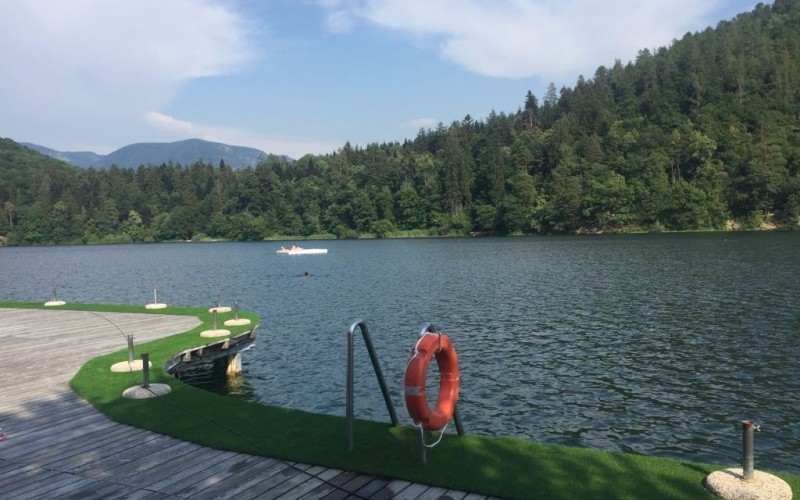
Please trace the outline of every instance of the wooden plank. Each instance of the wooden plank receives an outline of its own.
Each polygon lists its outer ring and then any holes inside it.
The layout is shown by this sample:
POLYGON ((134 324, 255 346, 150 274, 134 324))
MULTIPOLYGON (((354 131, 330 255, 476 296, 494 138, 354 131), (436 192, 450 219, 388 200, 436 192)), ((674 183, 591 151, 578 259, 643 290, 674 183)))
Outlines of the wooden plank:
POLYGON ((302 485, 309 481, 315 482, 314 486, 308 490, 314 490, 320 484, 319 480, 308 474, 296 469, 286 471, 284 480, 268 490, 263 494, 258 496, 261 499, 268 500, 277 498, 288 495, 292 498, 297 498, 292 491, 298 489, 302 490, 302 485))
POLYGON ((345 483, 341 487, 346 490, 353 493, 360 489, 368 483, 374 478, 374 477, 360 474, 345 483))
POLYGON ((278 466, 271 469, 265 479, 250 488, 246 490, 246 494, 251 497, 266 498, 275 497, 276 488, 280 488, 280 485, 284 484, 287 480, 301 472, 288 463, 281 461, 278 466))
POLYGON ((91 424, 97 422, 97 415, 89 415, 77 418, 75 420, 63 422, 59 424, 35 430, 20 436, 12 436, 5 441, 13 444, 12 448, 2 455, 8 459, 21 459, 38 451, 64 442, 76 437, 86 437, 92 433, 102 431, 103 427, 96 427, 91 424))
POLYGON ((8 482, 3 487, 3 495, 9 498, 18 498, 31 492, 41 491, 40 486, 54 479, 63 473, 56 471, 51 471, 37 468, 30 470, 24 474, 10 478, 8 482))
POLYGON ((251 464, 245 469, 241 469, 236 473, 201 491, 192 495, 193 498, 204 499, 245 498, 251 498, 255 496, 254 491, 258 490, 261 484, 280 472, 286 467, 286 463, 275 459, 267 459, 251 464))
POLYGON ((188 493, 194 491, 200 491, 214 484, 228 475, 218 471, 223 471, 239 459, 238 454, 228 452, 224 452, 205 462, 205 467, 197 469, 196 473, 187 476, 181 480, 167 482, 163 487, 157 488, 160 492, 182 496, 187 496, 188 493))
POLYGON ((27 475, 33 475, 41 473, 42 467, 33 464, 21 465, 16 462, 11 462, 12 467, 4 468, 0 473, 0 484, 10 484, 16 481, 19 477, 27 475))
POLYGON ((412 483, 395 494, 393 497, 398 500, 413 500, 421 496, 429 487, 425 485, 412 483))
POLYGON ((317 478, 324 482, 321 485, 306 494, 304 498, 311 500, 325 498, 330 496, 346 498, 350 493, 340 489, 330 483, 330 480, 340 475, 343 471, 336 469, 326 469, 316 474, 317 478))
POLYGON ((141 430, 124 426, 120 426, 124 428, 124 432, 114 433, 114 438, 110 442, 92 441, 73 453, 60 457, 55 457, 43 461, 46 466, 57 467, 73 473, 80 474, 94 464, 104 464, 109 457, 122 453, 126 450, 137 446, 145 439, 149 438, 149 433, 141 430))
POLYGON ((358 496, 364 498, 371 498, 375 494, 386 487, 389 483, 389 480, 384 479, 380 478, 372 478, 372 480, 365 484, 359 489, 354 493, 358 496))
POLYGON ((48 498, 62 498, 66 496, 69 491, 74 489, 79 488, 91 483, 89 479, 62 473, 56 479, 48 481, 46 484, 41 485, 27 494, 15 497, 20 500, 29 498, 33 499, 48 498))
POLYGON ((230 452, 226 452, 205 448, 200 448, 194 452, 195 454, 189 463, 185 463, 181 467, 171 471, 171 474, 157 478, 150 483, 149 487, 156 491, 162 491, 170 485, 194 476, 200 474, 216 462, 224 458, 230 452))
POLYGON ((76 484, 73 489, 64 492, 63 496, 73 499, 88 500, 111 500, 117 498, 129 498, 137 489, 128 487, 127 488, 113 482, 99 481, 94 481, 85 479, 86 483, 76 484))

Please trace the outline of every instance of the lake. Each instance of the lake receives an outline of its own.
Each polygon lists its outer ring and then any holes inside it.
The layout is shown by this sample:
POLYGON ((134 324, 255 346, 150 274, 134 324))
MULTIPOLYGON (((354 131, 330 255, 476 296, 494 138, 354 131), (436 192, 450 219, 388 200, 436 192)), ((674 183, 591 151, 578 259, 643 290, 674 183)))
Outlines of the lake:
MULTIPOLYGON (((68 302, 147 304, 156 288, 161 302, 189 306, 213 306, 220 295, 224 306, 236 301, 262 317, 256 347, 243 354, 245 377, 228 385, 210 387, 263 403, 343 416, 345 411, 345 333, 355 317, 367 321, 402 425, 412 425, 402 402, 403 371, 422 322, 432 322, 452 339, 461 365, 460 413, 467 433, 517 436, 544 442, 731 465, 741 464, 741 419, 752 418, 763 427, 756 437, 756 467, 800 473, 800 232, 773 232, 342 241, 308 242, 304 246, 329 248, 327 255, 287 256, 274 253, 279 247, 293 242, 217 243, 0 248, 0 300, 49 301, 53 287, 68 302)), ((390 421, 360 335, 356 339, 356 418, 390 421)))

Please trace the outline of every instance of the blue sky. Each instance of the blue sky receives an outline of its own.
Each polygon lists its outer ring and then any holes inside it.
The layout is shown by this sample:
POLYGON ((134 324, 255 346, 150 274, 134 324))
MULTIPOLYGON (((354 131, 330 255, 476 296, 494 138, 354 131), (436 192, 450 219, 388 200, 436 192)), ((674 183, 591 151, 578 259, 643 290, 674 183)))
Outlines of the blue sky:
POLYGON ((0 43, 5 58, 0 68, 0 136, 62 150, 106 153, 135 142, 166 142, 197 137, 296 157, 334 152, 348 140, 354 145, 413 139, 421 127, 431 128, 470 116, 483 119, 492 111, 514 113, 523 103, 528 89, 541 99, 549 82, 572 87, 580 74, 590 79, 598 66, 631 61, 642 48, 654 49, 755 8, 756 0, 608 0, 604 2, 585 0, 168 0, 3 0, 0 4, 0 43))

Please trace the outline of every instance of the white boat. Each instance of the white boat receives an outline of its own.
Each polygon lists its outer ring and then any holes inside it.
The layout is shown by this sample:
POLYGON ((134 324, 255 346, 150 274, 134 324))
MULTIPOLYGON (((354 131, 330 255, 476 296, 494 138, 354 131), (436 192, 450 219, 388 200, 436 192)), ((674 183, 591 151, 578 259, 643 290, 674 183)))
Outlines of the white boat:
POLYGON ((293 246, 290 248, 281 247, 276 253, 280 254, 295 255, 325 254, 329 251, 324 248, 302 248, 297 246, 293 246))

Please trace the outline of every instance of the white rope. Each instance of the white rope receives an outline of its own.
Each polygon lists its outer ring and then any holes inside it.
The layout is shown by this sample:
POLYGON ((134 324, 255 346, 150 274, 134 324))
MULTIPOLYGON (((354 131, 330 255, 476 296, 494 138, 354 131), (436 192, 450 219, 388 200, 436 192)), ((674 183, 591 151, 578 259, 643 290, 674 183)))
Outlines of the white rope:
POLYGON ((408 368, 413 360, 419 353, 418 347, 423 338, 428 335, 438 335, 434 333, 426 332, 425 334, 419 337, 415 344, 413 348, 413 354, 408 358, 407 364, 403 373, 407 372, 408 368))
MULTIPOLYGON (((419 345, 423 338, 428 335, 438 335, 438 333, 426 332, 422 335, 421 335, 415 343, 412 351, 413 353, 409 358, 406 365, 404 372, 404 377, 411 363, 416 357, 419 353, 419 345)), ((405 408, 406 412, 410 414, 407 406, 405 402, 405 396, 403 399, 403 407, 405 408)), ((414 425, 418 425, 415 421, 414 425)), ((405 393, 405 386, 404 391, 405 393)))
POLYGON ((450 422, 449 420, 441 431, 439 437, 436 442, 429 445, 425 443, 424 431, 423 427, 421 423, 417 425, 420 431, 421 440, 423 445, 427 448, 432 448, 439 444, 443 438, 443 436, 450 422))

